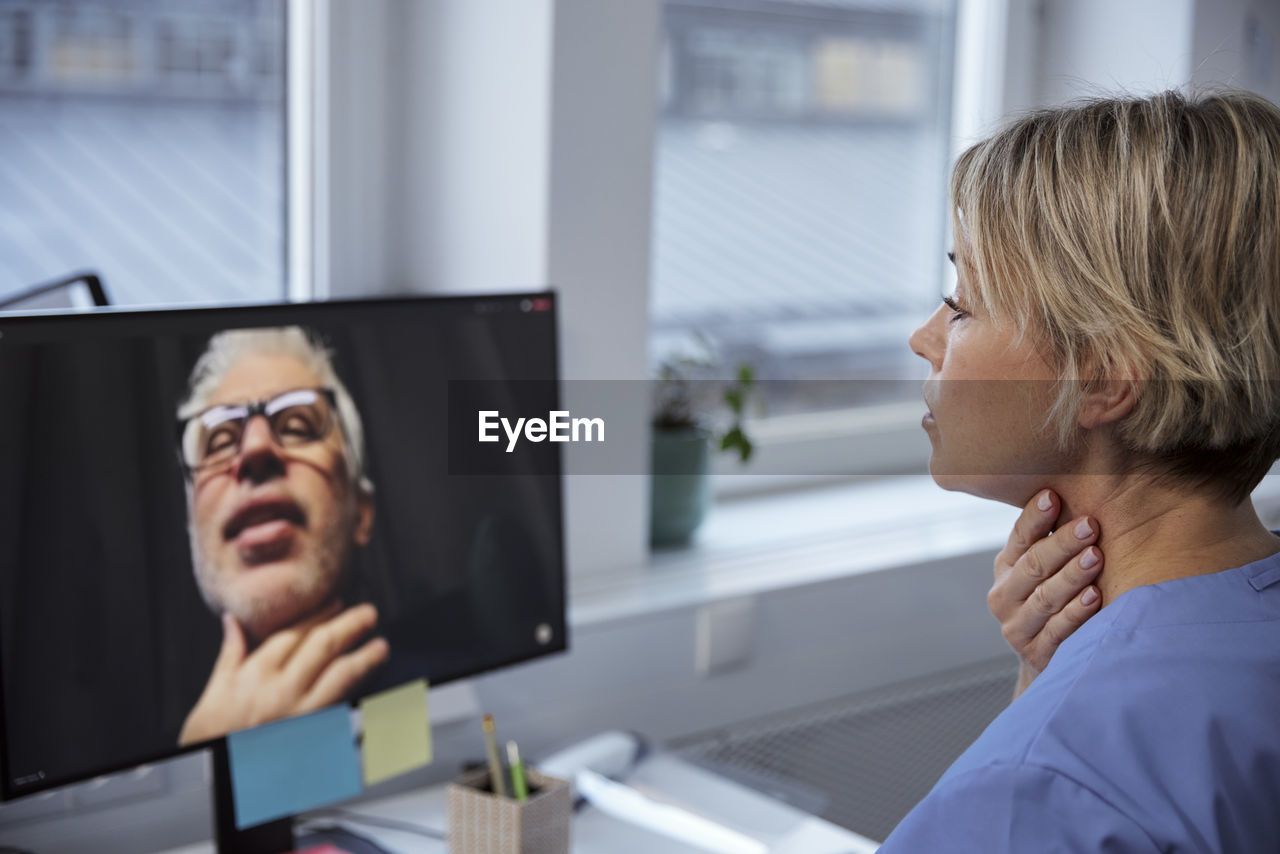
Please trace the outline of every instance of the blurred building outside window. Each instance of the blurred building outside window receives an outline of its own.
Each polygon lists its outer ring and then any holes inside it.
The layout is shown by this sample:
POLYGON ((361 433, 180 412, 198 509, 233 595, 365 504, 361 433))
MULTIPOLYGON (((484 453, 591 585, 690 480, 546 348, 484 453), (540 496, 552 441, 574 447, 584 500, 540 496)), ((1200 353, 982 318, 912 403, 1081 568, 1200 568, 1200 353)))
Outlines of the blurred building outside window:
POLYGON ((285 1, 275 0, 0 0, 0 296, 85 268, 98 271, 114 304, 136 305, 279 301, 286 295, 285 180, 285 1))
MULTIPOLYGON (((652 275, 652 352, 656 361, 710 348, 727 373, 741 360, 754 364, 766 398, 759 430, 816 417, 828 426, 859 407, 890 406, 900 412, 918 402, 924 363, 906 347, 908 333, 933 309, 944 288, 942 259, 947 249, 946 187, 951 136, 951 96, 954 77, 956 0, 665 0, 659 79, 660 114, 656 141, 652 275)), ((813 459, 812 472, 830 471, 831 460, 813 459)))

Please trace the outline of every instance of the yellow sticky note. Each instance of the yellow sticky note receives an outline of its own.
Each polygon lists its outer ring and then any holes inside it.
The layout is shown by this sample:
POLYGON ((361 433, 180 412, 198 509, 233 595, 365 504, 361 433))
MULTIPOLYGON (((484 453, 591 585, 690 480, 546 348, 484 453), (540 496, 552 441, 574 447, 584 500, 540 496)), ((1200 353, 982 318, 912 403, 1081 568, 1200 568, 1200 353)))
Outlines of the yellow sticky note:
POLYGON ((363 733, 362 746, 363 777, 365 785, 371 785, 430 763, 432 759, 432 746, 428 708, 428 683, 424 680, 418 680, 365 698, 360 703, 363 733))

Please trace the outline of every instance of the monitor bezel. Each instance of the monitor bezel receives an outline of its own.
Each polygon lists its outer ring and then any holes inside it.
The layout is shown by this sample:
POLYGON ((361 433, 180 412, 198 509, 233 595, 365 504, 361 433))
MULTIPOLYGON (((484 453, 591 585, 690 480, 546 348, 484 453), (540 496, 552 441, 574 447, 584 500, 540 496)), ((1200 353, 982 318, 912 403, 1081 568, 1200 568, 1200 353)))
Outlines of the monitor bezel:
MULTIPOLYGON (((0 341, 8 330, 16 326, 66 325, 85 326, 149 321, 176 315, 221 315, 264 318, 266 322, 253 322, 249 327, 274 324, 273 312, 278 312, 287 323, 306 324, 305 315, 337 313, 349 309, 378 305, 390 307, 428 304, 473 304, 540 299, 550 299, 549 307, 543 310, 552 320, 552 363, 555 382, 551 392, 557 409, 563 396, 560 388, 559 311, 555 289, 490 293, 394 296, 303 302, 263 303, 185 307, 152 307, 143 309, 113 306, 85 311, 55 309, 23 314, 0 314, 0 341)), ((9 736, 3 667, 3 630, 0 633, 0 802, 12 801, 204 750, 226 741, 225 735, 187 745, 174 745, 169 749, 65 776, 43 778, 29 785, 14 786, 7 751, 9 736)), ((563 462, 557 451, 559 485, 555 491, 556 514, 560 521, 557 539, 563 612, 560 632, 556 638, 534 654, 513 656, 477 670, 445 675, 432 682, 433 687, 487 674, 508 667, 568 651, 568 589, 564 509, 563 462)), ((346 702, 349 707, 358 701, 354 699, 346 702)), ((227 328, 235 328, 234 322, 228 322, 227 328)))

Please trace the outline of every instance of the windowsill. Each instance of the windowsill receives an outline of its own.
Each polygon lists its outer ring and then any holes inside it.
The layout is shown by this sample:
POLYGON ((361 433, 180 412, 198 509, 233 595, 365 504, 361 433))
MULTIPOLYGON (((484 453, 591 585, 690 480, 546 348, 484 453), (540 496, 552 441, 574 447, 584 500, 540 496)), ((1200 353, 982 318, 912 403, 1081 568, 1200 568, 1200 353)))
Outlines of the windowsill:
POLYGON ((655 552, 645 566, 571 579, 569 622, 577 627, 720 600, 813 584, 838 578, 997 549, 1003 543, 1018 512, 1014 508, 939 489, 927 475, 890 478, 833 479, 832 484, 718 502, 690 547, 655 552))
MULTIPOLYGON (((948 559, 991 554, 1002 547, 1018 514, 1017 508, 939 489, 928 476, 902 476, 893 478, 833 479, 831 484, 717 503, 691 547, 654 552, 645 565, 623 570, 571 578, 569 621, 576 628, 654 613, 948 559)), ((1280 527, 1280 475, 1267 476, 1253 494, 1260 517, 1272 528, 1280 527)))

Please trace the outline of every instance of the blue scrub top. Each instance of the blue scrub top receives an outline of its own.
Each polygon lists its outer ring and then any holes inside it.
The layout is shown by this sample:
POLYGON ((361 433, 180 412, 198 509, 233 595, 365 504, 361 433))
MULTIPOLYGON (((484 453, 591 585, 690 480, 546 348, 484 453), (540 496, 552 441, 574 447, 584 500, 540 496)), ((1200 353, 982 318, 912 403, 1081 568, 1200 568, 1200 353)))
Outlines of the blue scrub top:
POLYGON ((979 737, 885 841, 880 854, 907 852, 1091 852, 1280 852, 1280 564, 1280 554, 1236 569, 1136 588, 1117 597, 1061 645, 1048 668, 979 737))

